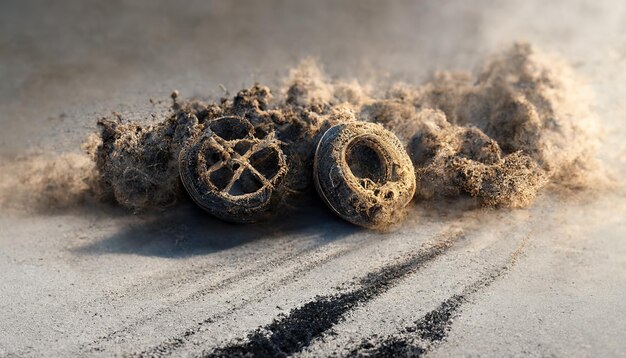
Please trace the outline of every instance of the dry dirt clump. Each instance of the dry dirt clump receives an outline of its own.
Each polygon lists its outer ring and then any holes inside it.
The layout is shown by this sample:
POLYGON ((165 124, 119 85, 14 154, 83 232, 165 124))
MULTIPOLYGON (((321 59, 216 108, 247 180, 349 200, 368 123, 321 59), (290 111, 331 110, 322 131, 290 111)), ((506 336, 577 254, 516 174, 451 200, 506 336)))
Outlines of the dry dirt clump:
POLYGON ((434 80, 420 89, 415 99, 419 106, 439 109, 444 112, 449 122, 461 126, 475 126, 498 143, 504 154, 520 152, 531 157, 554 183, 569 186, 585 186, 585 174, 593 165, 592 157, 594 148, 593 142, 597 137, 597 120, 591 110, 589 91, 576 76, 568 65, 559 59, 550 57, 539 52, 526 43, 517 43, 507 51, 493 57, 475 77, 464 74, 443 73, 435 76, 434 80))
POLYGON ((5 177, 2 192, 2 198, 14 198, 17 193, 43 193, 37 201, 49 206, 65 206, 91 195, 107 198, 132 209, 161 208, 175 204, 184 193, 180 178, 178 161, 181 151, 208 133, 208 122, 227 116, 243 118, 253 126, 253 138, 262 141, 271 135, 284 154, 288 169, 282 178, 278 203, 289 203, 294 194, 309 191, 313 183, 313 163, 316 146, 324 132, 333 125, 358 121, 378 123, 395 134, 405 146, 412 162, 416 180, 415 198, 422 200, 469 195, 485 206, 523 207, 529 204, 544 186, 576 188, 590 186, 588 174, 595 169, 593 141, 597 138, 596 119, 590 109, 590 96, 567 64, 537 52, 529 44, 519 43, 504 52, 491 57, 478 73, 440 72, 423 85, 392 84, 384 88, 328 78, 313 61, 307 60, 292 71, 284 87, 274 93, 267 87, 257 84, 215 104, 196 100, 180 100, 175 91, 171 108, 155 121, 129 122, 119 115, 98 120, 99 133, 89 138, 85 146, 93 162, 84 157, 69 161, 60 158, 49 162, 52 167, 46 169, 41 164, 31 165, 36 172, 28 179, 11 186, 5 177))
POLYGON ((423 109, 416 115, 420 120, 421 126, 410 140, 407 149, 416 169, 418 197, 428 199, 438 196, 453 197, 465 193, 477 198, 483 206, 492 206, 522 207, 531 203, 539 189, 547 182, 545 173, 533 159, 520 151, 504 155, 497 142, 475 127, 458 126, 447 122, 444 113, 438 110, 423 109))
POLYGON ((594 166, 593 153, 597 121, 590 109, 588 92, 565 63, 536 52, 529 44, 518 43, 506 52, 492 57, 476 76, 466 73, 444 72, 436 74, 432 80, 419 88, 400 84, 389 90, 385 98, 372 102, 362 107, 362 118, 381 123, 404 139, 416 169, 417 185, 417 198, 428 199, 439 196, 457 196, 464 193, 478 198, 481 204, 488 206, 522 207, 530 204, 540 189, 548 183, 560 186, 583 187, 589 185, 587 178, 594 166))
POLYGON ((179 125, 177 118, 172 117, 158 124, 144 126, 134 123, 124 123, 119 117, 115 119, 102 119, 97 123, 101 130, 101 143, 94 152, 94 157, 100 177, 100 187, 104 196, 111 196, 120 204, 132 208, 165 207, 175 203, 179 194, 178 166, 176 164, 176 150, 179 145, 174 139, 179 125))

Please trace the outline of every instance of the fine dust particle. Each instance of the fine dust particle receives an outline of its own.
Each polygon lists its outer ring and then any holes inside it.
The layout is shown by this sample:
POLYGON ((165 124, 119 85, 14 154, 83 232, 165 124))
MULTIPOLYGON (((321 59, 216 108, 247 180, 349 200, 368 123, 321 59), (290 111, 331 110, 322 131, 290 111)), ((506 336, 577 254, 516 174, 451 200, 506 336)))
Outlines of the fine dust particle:
POLYGON ((480 203, 486 206, 522 207, 531 203, 539 189, 547 182, 545 173, 534 160, 520 151, 507 155, 503 154, 497 142, 475 127, 463 127, 450 124, 445 119, 443 112, 425 108, 417 114, 422 120, 422 126, 411 139, 407 148, 415 166, 416 170, 418 196, 427 200, 436 196, 457 196, 463 193, 467 193, 479 199, 480 203))
POLYGON ((529 205, 540 189, 547 183, 570 187, 585 187, 590 185, 589 176, 596 164, 593 159, 594 143, 597 137, 597 120, 591 111, 588 91, 565 63, 537 52, 528 44, 520 43, 488 60, 483 69, 476 74, 445 72, 436 74, 431 81, 419 87, 396 85, 384 99, 376 101, 365 107, 369 119, 384 123, 409 143, 408 148, 416 167, 418 184, 417 197, 428 199, 438 196, 453 197, 462 194, 468 194, 478 198, 483 205, 490 206, 521 207, 529 205))
POLYGON ((56 157, 37 155, 19 159, 0 166, 0 203, 2 207, 17 210, 34 210, 41 211, 70 208, 93 197, 97 194, 92 190, 96 186, 97 174, 93 161, 87 156, 80 154, 64 154, 56 157))

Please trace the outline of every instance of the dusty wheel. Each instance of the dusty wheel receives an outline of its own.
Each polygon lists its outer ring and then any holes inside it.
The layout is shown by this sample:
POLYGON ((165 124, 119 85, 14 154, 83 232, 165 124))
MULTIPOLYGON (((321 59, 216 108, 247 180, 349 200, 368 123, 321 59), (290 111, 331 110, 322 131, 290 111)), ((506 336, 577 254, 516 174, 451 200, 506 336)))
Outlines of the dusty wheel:
POLYGON ((402 209, 408 205, 414 194, 416 184, 414 170, 410 159, 399 139, 392 133, 377 124, 366 122, 352 122, 337 125, 327 130, 322 137, 316 149, 314 164, 314 177, 317 190, 324 201, 342 218, 357 225, 372 228, 381 228, 393 223, 402 209))
POLYGON ((287 171, 286 159, 280 147, 280 143, 271 133, 262 139, 254 137, 254 127, 245 119, 237 117, 223 117, 210 121, 200 137, 182 150, 179 157, 179 169, 182 182, 188 193, 199 206, 217 217, 226 221, 245 223, 257 221, 270 211, 281 195, 282 183, 287 171))

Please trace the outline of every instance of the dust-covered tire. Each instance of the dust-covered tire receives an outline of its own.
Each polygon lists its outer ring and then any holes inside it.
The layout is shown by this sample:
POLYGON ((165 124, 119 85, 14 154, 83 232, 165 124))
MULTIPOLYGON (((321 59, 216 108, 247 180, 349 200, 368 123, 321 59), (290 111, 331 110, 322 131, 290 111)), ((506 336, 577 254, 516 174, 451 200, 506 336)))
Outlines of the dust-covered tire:
POLYGON ((354 224, 375 229, 383 228, 395 222, 413 197, 416 185, 414 169, 407 153, 401 142, 395 135, 378 124, 366 122, 351 122, 333 126, 324 133, 317 146, 314 162, 314 178, 317 191, 327 205, 342 218, 354 224))
POLYGON ((211 121, 201 135, 182 149, 179 156, 179 171, 182 183, 194 202, 206 211, 223 220, 240 223, 250 223, 266 217, 279 201, 283 190, 283 180, 288 170, 285 156, 280 147, 280 143, 271 133, 262 139, 254 137, 254 128, 246 119, 238 117, 222 117, 211 121))

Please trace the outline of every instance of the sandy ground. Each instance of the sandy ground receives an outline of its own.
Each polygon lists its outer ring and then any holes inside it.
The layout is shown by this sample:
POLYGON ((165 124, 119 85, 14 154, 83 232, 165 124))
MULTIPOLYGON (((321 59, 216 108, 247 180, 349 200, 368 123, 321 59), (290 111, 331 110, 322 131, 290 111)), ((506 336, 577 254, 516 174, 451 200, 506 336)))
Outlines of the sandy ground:
POLYGON ((258 342, 292 356, 344 356, 354 352, 378 352, 398 342, 431 356, 626 356, 626 191, 619 180, 626 175, 626 7, 619 1, 460 2, 312 2, 255 1, 250 3, 198 2, 184 6, 174 2, 35 2, 3 1, 0 8, 0 160, 6 162, 28 153, 76 151, 85 135, 95 129, 95 119, 114 110, 139 120, 164 110, 167 103, 152 105, 148 99, 164 100, 175 87, 185 96, 219 97, 221 83, 231 92, 259 80, 276 87, 291 67, 307 56, 317 57, 330 74, 351 78, 418 82, 435 69, 472 69, 486 54, 521 38, 568 59, 596 92, 595 107, 604 128, 600 157, 618 183, 617 189, 576 194, 573 198, 545 193, 530 209, 461 211, 458 204, 417 204, 408 221, 392 233, 382 234, 359 229, 337 219, 317 199, 288 218, 251 226, 235 226, 211 218, 190 204, 169 212, 132 214, 123 209, 91 205, 59 212, 31 214, 4 208, 0 214, 0 356, 89 356, 93 355, 186 356, 253 352, 254 331, 266 338, 258 342), (312 317, 323 317, 324 326, 309 326, 312 317))

